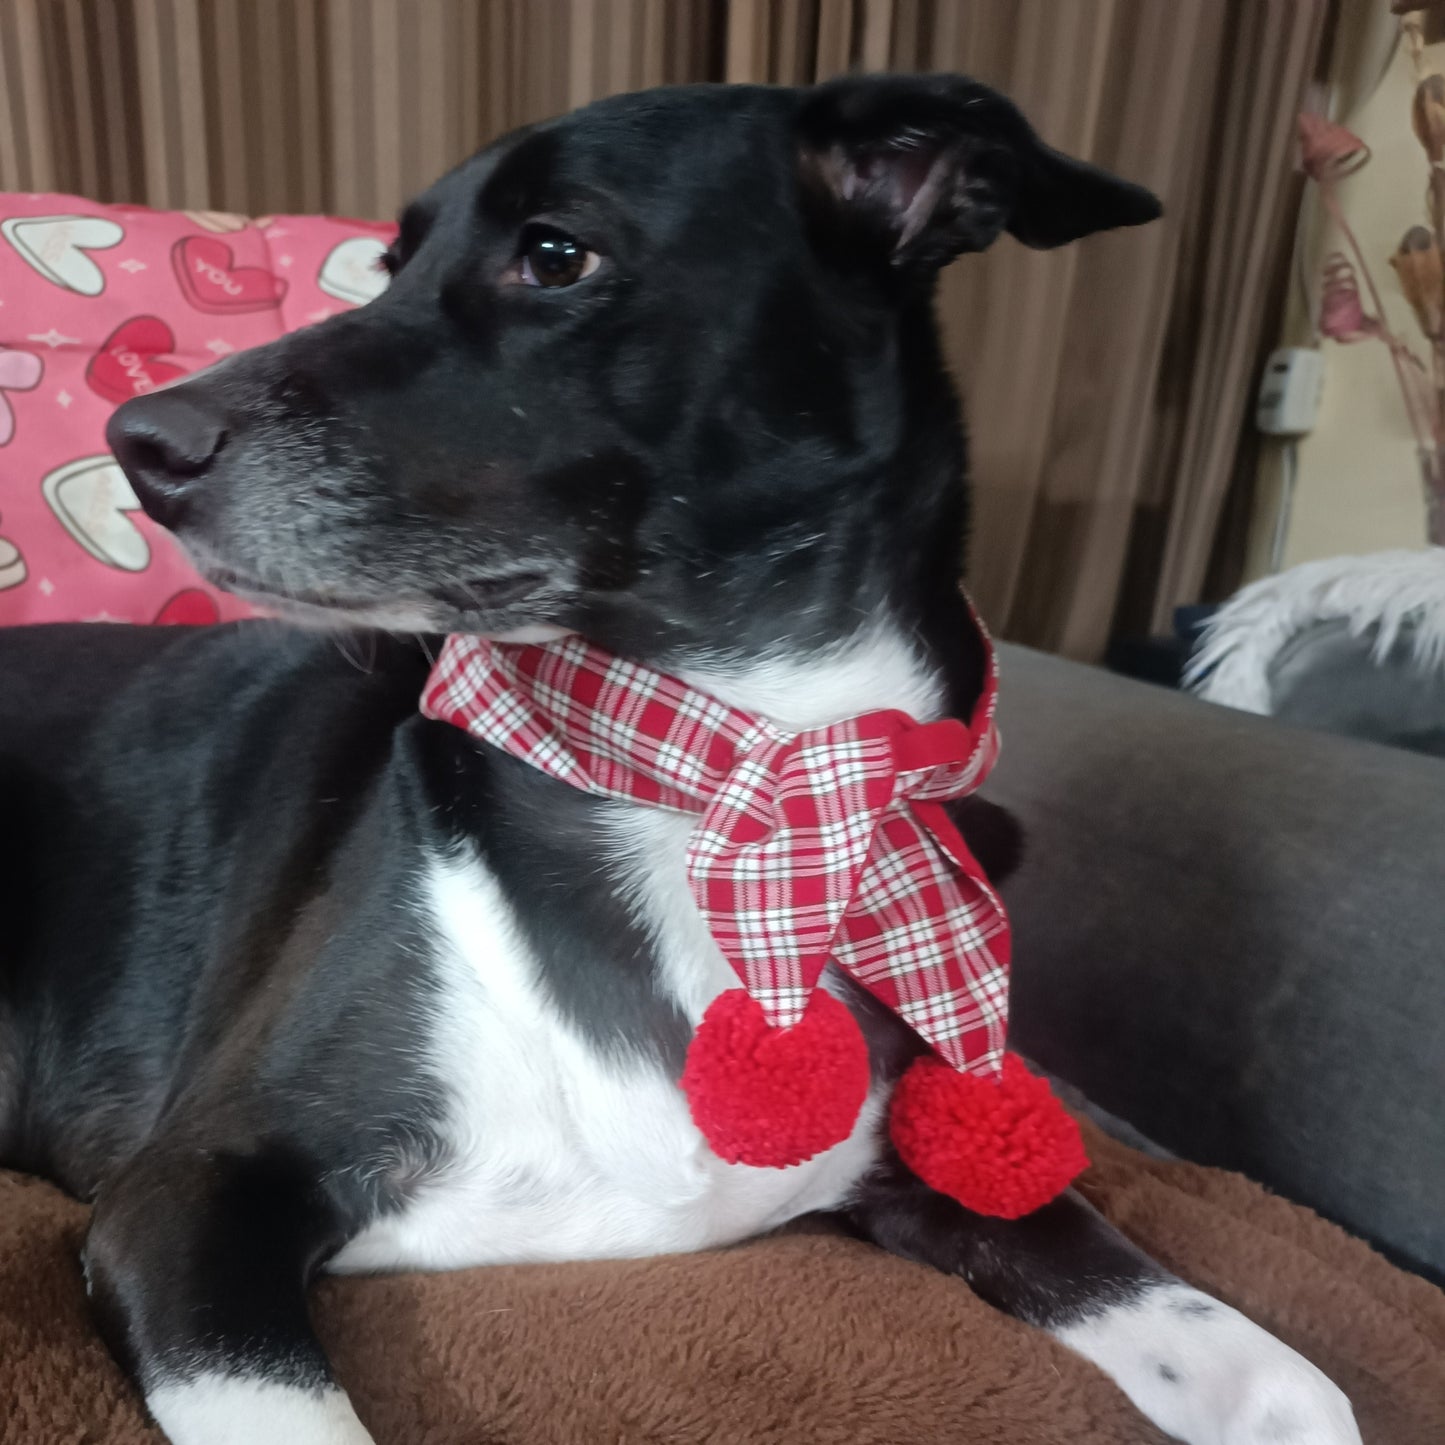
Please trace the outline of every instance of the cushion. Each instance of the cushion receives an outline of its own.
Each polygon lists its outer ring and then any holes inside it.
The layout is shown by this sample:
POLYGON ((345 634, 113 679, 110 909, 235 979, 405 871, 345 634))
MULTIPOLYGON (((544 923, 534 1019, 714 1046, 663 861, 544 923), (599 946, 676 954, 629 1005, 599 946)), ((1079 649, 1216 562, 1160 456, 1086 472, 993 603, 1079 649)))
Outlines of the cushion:
POLYGON ((202 583, 168 535, 138 511, 135 496, 105 447, 104 428, 113 407, 241 351, 370 300, 386 283, 375 262, 394 231, 389 224, 308 216, 276 216, 252 220, 227 214, 109 206, 62 194, 0 194, 0 624, 64 620, 209 621, 248 615, 247 605, 202 583))
MULTIPOLYGON (((954 1280, 811 1223, 739 1248, 635 1261, 500 1267, 443 1274, 325 1280, 316 1293, 317 1324, 337 1369, 379 1445, 858 1445, 1168 1445, 1103 1375, 1043 1334, 999 1315, 954 1280)), ((1445 1293, 1393 1267, 1336 1228, 1232 1174, 1146 1158, 1090 1130, 1087 1144, 1096 1164, 1082 1182, 1092 1201, 1156 1257, 1262 1323, 1323 1368, 1353 1398, 1365 1445, 1438 1445, 1445 1436, 1445 1293)), ((0 1172, 0 1445, 103 1441, 108 1445, 163 1445, 88 1321, 78 1257, 87 1211, 47 1185, 0 1172)))
POLYGON ((1445 545, 1317 559, 1252 582, 1223 605, 1206 625, 1188 669, 1189 687, 1206 700, 1302 725, 1445 757, 1445 545))
POLYGON ((1234 1168, 1323 1213, 1445 1283, 1445 1117, 1439 1104, 1445 1069, 1445 897, 1440 866, 1445 767, 1438 759, 1264 719, 1018 647, 1000 646, 1000 723, 1004 746, 987 793, 1021 822, 1026 840, 1023 865, 1001 888, 1015 926, 1010 1032, 1015 1047, 1157 1142, 1190 1159, 1234 1168))
MULTIPOLYGON (((1273 716, 1285 722, 1371 740, 1445 758, 1445 636, 1436 622, 1433 639, 1415 619, 1403 620, 1391 641, 1382 649, 1379 625, 1373 624, 1358 632, 1347 619, 1333 618, 1308 625, 1282 645, 1269 667, 1273 716)), ((1441 561, 1441 593, 1445 599, 1445 558, 1441 561)))

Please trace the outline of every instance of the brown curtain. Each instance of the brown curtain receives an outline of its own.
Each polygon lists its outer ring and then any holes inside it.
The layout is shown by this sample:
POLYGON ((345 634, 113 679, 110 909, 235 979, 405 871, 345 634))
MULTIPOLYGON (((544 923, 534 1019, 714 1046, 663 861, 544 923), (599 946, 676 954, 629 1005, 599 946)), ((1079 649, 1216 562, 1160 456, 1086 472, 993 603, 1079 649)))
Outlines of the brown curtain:
POLYGON ((259 213, 296 209, 379 216, 491 135, 614 91, 689 79, 806 83, 851 69, 964 70, 1012 94, 1051 142, 1155 187, 1169 208, 1164 224, 1043 255, 1007 242, 947 273, 939 302, 951 360, 969 396, 977 506, 968 570, 980 604, 1005 635, 1082 657, 1099 657, 1113 632, 1162 625, 1173 605, 1199 598, 1213 556, 1215 577, 1230 575, 1215 547, 1239 448, 1288 229, 1291 119, 1313 64, 1329 0, 0 0, 0 189, 68 189, 99 198, 259 213))

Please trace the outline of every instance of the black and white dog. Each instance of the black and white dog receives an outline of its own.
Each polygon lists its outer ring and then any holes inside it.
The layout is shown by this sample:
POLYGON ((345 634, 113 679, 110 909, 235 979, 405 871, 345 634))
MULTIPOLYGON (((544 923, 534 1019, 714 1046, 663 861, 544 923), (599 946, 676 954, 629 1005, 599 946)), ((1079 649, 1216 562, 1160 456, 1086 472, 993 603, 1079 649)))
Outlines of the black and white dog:
MULTIPOLYGON (((937 269, 1006 231, 1037 247, 1156 217, 1150 194, 1046 148, 1008 101, 967 79, 852 78, 810 90, 697 86, 624 96, 506 137, 455 170, 406 211, 382 298, 120 408, 109 437, 148 514, 174 531, 210 577, 305 620, 360 629, 347 643, 266 623, 214 629, 17 629, 0 639, 0 811, 10 855, 0 870, 0 1159, 95 1201, 84 1263, 98 1321, 175 1445, 360 1445, 370 1439, 311 1334, 305 1289, 313 1274, 680 1252, 748 1238, 808 1211, 837 1211, 878 1245, 948 1273, 1097 1362, 1165 1430, 1195 1445, 1349 1445, 1360 1440, 1345 1398, 1310 1364, 1234 1311, 1171 1278, 1071 1195, 1016 1223, 974 1217, 909 1175, 879 1140, 877 1107, 911 1047, 900 1026, 854 999, 874 1051, 875 1103, 852 1138, 804 1165, 777 1171, 725 1165, 701 1143, 676 1080, 693 1025, 732 975, 689 900, 682 866, 690 819, 586 796, 417 713, 431 643, 449 630, 534 639, 573 630, 797 730, 878 708, 966 716, 980 686, 981 648, 955 586, 965 514, 963 438, 930 307, 937 269)), ((972 804, 959 817, 988 861, 987 809, 972 804)))

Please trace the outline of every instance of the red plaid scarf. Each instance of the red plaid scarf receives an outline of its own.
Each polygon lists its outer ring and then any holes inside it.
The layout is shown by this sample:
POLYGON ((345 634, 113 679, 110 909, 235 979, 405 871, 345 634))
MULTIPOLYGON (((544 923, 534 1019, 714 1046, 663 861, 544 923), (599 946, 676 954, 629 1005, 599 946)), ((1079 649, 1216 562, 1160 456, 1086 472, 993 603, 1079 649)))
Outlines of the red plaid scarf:
POLYGON ((693 895, 725 957, 775 1028, 797 1023, 830 959, 906 1020, 953 1067, 994 1076, 1005 1048, 1010 933, 1004 910, 942 804, 977 790, 996 759, 996 660, 981 624, 987 658, 985 687, 968 724, 952 719, 920 724, 899 711, 878 711, 801 733, 789 733, 669 676, 601 651, 575 636, 543 645, 502 644, 466 634, 449 637, 426 685, 421 709, 579 789, 599 796, 701 815, 688 843, 686 868, 693 895))

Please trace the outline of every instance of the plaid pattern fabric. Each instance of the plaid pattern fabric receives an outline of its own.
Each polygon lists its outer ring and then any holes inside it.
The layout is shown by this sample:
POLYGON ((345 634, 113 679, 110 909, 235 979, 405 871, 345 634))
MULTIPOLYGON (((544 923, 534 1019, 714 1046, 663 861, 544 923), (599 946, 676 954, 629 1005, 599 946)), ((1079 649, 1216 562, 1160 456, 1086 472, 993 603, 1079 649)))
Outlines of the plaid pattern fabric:
POLYGON ((987 683, 968 725, 953 718, 921 725, 899 711, 880 711, 802 733, 788 733, 672 678, 597 649, 576 636, 544 645, 503 644, 463 634, 450 636, 426 684, 421 709, 579 789, 604 797, 701 815, 688 845, 687 872, 693 895, 725 957, 775 1027, 796 1024, 830 958, 904 1019, 955 1068, 993 1074, 1005 1049, 1010 934, 1004 910, 942 805, 977 789, 997 757, 996 664, 981 625, 988 654, 987 683))

